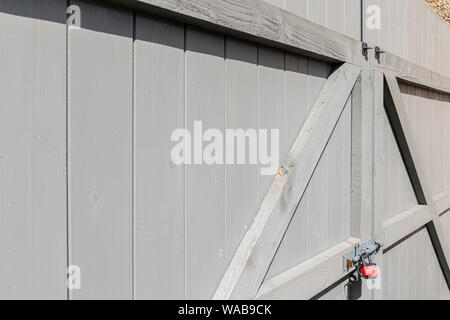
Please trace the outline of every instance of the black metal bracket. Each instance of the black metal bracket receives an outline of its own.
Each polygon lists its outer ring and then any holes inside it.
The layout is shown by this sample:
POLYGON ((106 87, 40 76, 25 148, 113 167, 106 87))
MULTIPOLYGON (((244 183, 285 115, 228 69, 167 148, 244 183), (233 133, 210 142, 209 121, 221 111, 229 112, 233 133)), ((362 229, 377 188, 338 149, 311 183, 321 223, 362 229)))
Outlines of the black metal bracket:
POLYGON ((368 59, 368 50, 374 49, 371 46, 370 48, 366 42, 363 42, 362 45, 362 54, 366 59, 367 61, 368 59))
POLYGON ((380 58, 381 54, 385 53, 385 51, 383 51, 380 47, 376 46, 375 49, 375 59, 379 62, 380 62, 380 58))

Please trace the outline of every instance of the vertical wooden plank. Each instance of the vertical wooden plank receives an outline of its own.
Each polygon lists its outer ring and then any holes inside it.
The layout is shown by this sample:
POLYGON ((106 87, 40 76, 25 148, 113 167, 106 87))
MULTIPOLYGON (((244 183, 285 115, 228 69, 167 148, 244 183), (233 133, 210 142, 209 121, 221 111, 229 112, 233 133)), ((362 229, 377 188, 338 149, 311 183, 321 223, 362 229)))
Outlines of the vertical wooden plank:
POLYGON ((286 248, 286 271, 296 266, 310 258, 308 250, 308 238, 309 234, 308 225, 308 221, 310 213, 307 206, 309 202, 309 193, 311 192, 306 191, 302 198, 289 226, 286 233, 284 241, 286 248))
POLYGON ((344 6, 345 8, 345 34, 350 37, 357 40, 361 40, 361 22, 365 23, 365 18, 361 19, 361 6, 362 0, 345 0, 344 6))
POLYGON ((289 53, 286 53, 286 66, 285 70, 286 92, 286 128, 285 126, 286 138, 285 149, 287 153, 291 148, 296 138, 312 108, 313 104, 308 104, 308 93, 307 89, 308 69, 308 60, 306 57, 289 53))
POLYGON ((69 206, 70 264, 80 266, 82 275, 81 290, 72 291, 72 299, 132 299, 132 66, 133 20, 132 12, 105 6, 93 2, 71 1, 80 7, 82 16, 82 29, 69 28, 68 59, 69 71, 68 75, 69 109, 69 206))
MULTIPOLYGON (((373 30, 368 28, 367 26, 368 12, 368 8, 373 5, 378 5, 379 7, 379 1, 381 0, 363 0, 362 7, 363 5, 362 12, 362 16, 363 14, 362 20, 363 24, 362 25, 362 37, 363 41, 364 41, 371 44, 377 44, 380 46, 384 45, 379 41, 379 35, 380 31, 375 29, 373 30)), ((384 28, 383 22, 383 18, 381 28, 384 28)))
MULTIPOLYGON (((188 299, 211 298, 218 286, 225 271, 225 261, 224 257, 225 243, 225 182, 225 171, 222 165, 188 165, 186 173, 186 294, 188 299)), ((212 128, 223 131, 225 122, 225 97, 224 36, 207 32, 199 29, 188 27, 186 34, 186 110, 187 128, 194 135, 194 121, 203 121, 203 131, 212 128)))
MULTIPOLYGON (((327 71, 326 64, 315 61, 311 62, 312 70, 312 75, 308 75, 308 59, 296 55, 286 54, 286 152, 290 149, 293 140, 297 135, 298 131, 302 128, 305 120, 309 113, 318 93, 327 75, 327 71)), ((308 208, 308 204, 312 192, 308 188, 303 196, 288 228, 279 250, 275 258, 274 265, 280 266, 283 258, 285 261, 285 266, 283 272, 293 267, 306 260, 310 257, 309 253, 308 238, 311 234, 308 224, 308 220, 315 219, 308 208)), ((318 179, 313 176, 313 179, 318 179)))
MULTIPOLYGON (((326 188, 326 199, 322 200, 328 204, 326 212, 327 218, 321 221, 323 225, 326 220, 327 224, 327 238, 328 236, 327 247, 331 244, 337 244, 344 239, 343 231, 344 215, 344 202, 351 192, 345 188, 346 184, 344 173, 345 169, 344 167, 345 151, 345 128, 347 127, 346 116, 351 109, 347 104, 341 117, 331 137, 325 152, 327 161, 327 182, 322 184, 322 190, 326 188)), ((345 165, 349 166, 350 162, 345 165)), ((349 138, 346 142, 350 142, 349 138)))
POLYGON ((323 26, 326 26, 326 23, 328 19, 327 12, 327 0, 308 0, 308 19, 314 22, 323 26))
POLYGON ((304 18, 308 18, 308 0, 285 0, 285 8, 286 10, 304 18))
MULTIPOLYGON (((443 141, 450 141, 450 95, 445 95, 444 97, 443 108, 443 116, 445 125, 444 126, 444 130, 443 141)), ((445 189, 449 191, 450 193, 450 166, 447 166, 446 171, 446 176, 444 181, 445 185, 445 189)), ((450 163, 450 144, 446 144, 447 146, 448 147, 443 147, 445 155, 444 154, 444 159, 445 163, 450 163)), ((449 236, 450 238, 450 233, 449 236)))
POLYGON ((386 253, 384 258, 386 267, 383 273, 389 276, 383 279, 383 286, 384 298, 390 300, 402 300, 406 299, 413 300, 448 300, 450 295, 432 245, 429 237, 425 228, 423 228, 406 239, 402 242, 391 249, 386 253), (401 266, 405 264, 411 267, 406 269, 401 266))
MULTIPOLYGON (((362 177, 363 155, 362 157, 363 148, 362 137, 363 129, 368 130, 367 125, 368 121, 363 122, 363 80, 368 69, 365 64, 363 66, 361 74, 356 83, 352 93, 352 127, 351 148, 352 152, 351 165, 351 206, 350 229, 351 234, 353 237, 361 239, 362 215, 362 192, 363 186, 362 177)), ((372 164, 373 161, 370 157, 369 160, 372 164)), ((370 176, 372 176, 372 172, 370 172, 370 176)), ((370 228, 369 234, 371 234, 371 230, 370 228)))
MULTIPOLYGON (((385 120, 384 99, 384 77, 382 72, 374 71, 373 76, 373 160, 373 234, 374 238, 383 239, 384 206, 385 196, 383 191, 384 171, 383 163, 385 158, 384 149, 384 138, 383 124, 385 120)), ((383 260, 383 254, 378 254, 375 258, 375 262, 379 267, 383 283, 391 278, 387 272, 387 265, 385 271, 383 260)), ((383 290, 374 289, 373 296, 375 300, 383 300, 383 290)))
MULTIPOLYGON (((307 77, 308 59, 302 56, 286 53, 286 69, 285 73, 286 81, 286 127, 285 125, 286 139, 285 150, 288 152, 302 127, 306 119, 312 108, 312 104, 308 104, 307 77)), ((307 213, 304 209, 305 201, 302 200, 299 207, 294 215, 281 246, 282 250, 278 252, 285 252, 286 270, 298 264, 298 260, 306 259, 306 239, 307 233, 305 220, 307 213)), ((276 253, 275 260, 284 259, 283 254, 276 253)), ((274 264, 281 264, 281 261, 275 261, 274 264)))
MULTIPOLYGON (((284 271, 301 263, 331 246, 328 240, 330 231, 328 227, 328 210, 329 204, 328 171, 329 145, 322 156, 309 185, 304 194, 288 228, 285 236, 275 257, 271 272, 268 273, 268 277, 274 274, 274 266, 280 266, 284 259, 286 265, 283 269, 284 271)), ((286 132, 287 146, 291 147, 289 143, 295 128, 301 128, 304 121, 316 99, 319 92, 327 78, 330 70, 327 64, 316 60, 310 59, 308 63, 308 76, 302 75, 305 70, 305 60, 295 60, 287 54, 286 59, 286 132), (296 74, 294 70, 300 72, 296 74)), ((340 221, 336 232, 342 232, 340 219, 338 213, 335 219, 340 221)), ((337 174, 342 173, 341 167, 337 174)))
MULTIPOLYGON (((418 7, 417 10, 418 12, 416 17, 417 17, 416 21, 420 32, 417 33, 417 39, 418 43, 425 43, 426 29, 424 24, 425 22, 425 15, 421 7, 418 7)), ((423 66, 424 66, 426 62, 426 58, 424 50, 421 50, 422 46, 418 45, 415 48, 417 59, 417 63, 423 66)))
POLYGON ((450 235, 450 211, 446 211, 442 216, 441 214, 440 220, 442 224, 444 230, 446 230, 446 234, 448 238, 450 235))
POLYGON ((401 85, 401 90, 407 112, 409 122, 414 131, 412 132, 417 143, 420 158, 425 160, 426 167, 429 171, 430 176, 427 177, 432 185, 432 193, 434 197, 445 194, 449 190, 448 177, 448 169, 446 164, 449 163, 448 156, 448 144, 447 144, 449 132, 448 124, 450 123, 448 112, 450 104, 446 101, 450 101, 447 95, 437 93, 408 85, 401 85), (418 116, 421 112, 423 116, 418 116))
POLYGON ((177 142, 171 142, 172 131, 184 127, 184 25, 154 17, 137 14, 136 19, 136 39, 134 45, 134 73, 135 173, 135 291, 137 299, 183 299, 185 294, 184 259, 184 165, 174 165, 171 158, 171 150, 177 142))
MULTIPOLYGON (((354 88, 352 96, 352 139, 351 148, 352 152, 351 167, 351 174, 352 178, 351 185, 351 227, 350 232, 351 236, 366 241, 373 238, 374 219, 373 212, 373 199, 374 185, 373 180, 374 166, 374 82, 373 66, 371 62, 363 62, 361 75, 354 88)), ((366 286, 362 286, 362 299, 367 300, 372 299, 372 294, 366 286)))
POLYGON ((346 0, 327 0, 326 4, 327 16, 326 26, 332 30, 340 33, 345 34, 347 21, 346 20, 346 0))
MULTIPOLYGON (((285 155, 284 144, 285 96, 284 61, 284 52, 280 50, 267 47, 260 47, 259 52, 259 129, 266 129, 269 137, 271 129, 279 130, 279 149, 280 159, 285 155)), ((258 202, 261 202, 273 180, 273 176, 264 176, 260 175, 259 182, 258 202)))
POLYGON ((342 184, 337 186, 337 190, 341 190, 342 202, 342 208, 341 225, 342 231, 340 238, 336 239, 336 243, 351 237, 351 166, 351 161, 352 153, 351 149, 352 141, 352 115, 353 103, 350 96, 342 116, 343 126, 344 126, 343 133, 343 158, 341 164, 341 169, 343 173, 342 184))
POLYGON ((377 172, 383 176, 380 188, 377 192, 382 192, 384 200, 382 204, 383 208, 380 212, 383 216, 384 220, 391 218, 398 214, 403 212, 418 205, 418 203, 409 177, 393 132, 386 113, 383 113, 384 118, 379 127, 383 132, 383 141, 376 142, 384 145, 382 148, 383 159, 378 161, 380 168, 377 172))
POLYGON ((350 237, 350 161, 351 153, 350 149, 351 139, 351 107, 349 101, 334 131, 315 172, 290 224, 283 241, 286 246, 286 270, 295 266, 317 254, 350 237), (322 204, 317 200, 322 199, 322 204))
POLYGON ((414 143, 417 144, 418 154, 420 160, 423 165, 424 175, 428 185, 432 186, 431 171, 432 167, 431 162, 432 157, 431 152, 431 144, 430 142, 432 139, 430 128, 431 122, 431 114, 429 111, 428 104, 424 96, 424 90, 420 88, 414 88, 417 95, 417 121, 416 131, 420 133, 414 143))
MULTIPOLYGON (((328 182, 328 168, 327 164, 328 158, 328 153, 326 148, 317 167, 308 187, 308 201, 306 205, 308 214, 307 223, 308 236, 307 247, 308 251, 307 256, 311 257, 327 249, 328 235, 328 225, 323 225, 323 221, 327 221, 328 215, 328 203, 322 199, 323 184, 328 182)), ((308 105, 314 104, 322 87, 330 73, 329 66, 319 61, 313 59, 309 59, 308 70, 308 105)))
MULTIPOLYGON (((241 129, 245 130, 258 128, 258 69, 257 65, 258 55, 257 45, 227 37, 226 44, 226 129, 241 129)), ((226 265, 228 266, 256 214, 259 205, 257 197, 259 169, 257 164, 250 164, 247 150, 246 164, 237 164, 235 154, 234 165, 226 165, 226 265)), ((249 139, 245 149, 249 150, 249 139)))
POLYGON ((445 171, 441 161, 442 157, 442 147, 443 145, 440 140, 440 136, 442 135, 443 131, 441 127, 441 116, 439 108, 439 104, 436 98, 436 93, 427 90, 428 99, 427 99, 431 120, 430 127, 431 135, 431 139, 429 143, 431 144, 431 151, 433 155, 431 159, 432 163, 431 172, 431 176, 432 184, 430 185, 431 189, 431 195, 435 197, 445 190, 443 190, 442 182, 442 178, 445 174, 445 171))
MULTIPOLYGON (((280 50, 266 47, 260 47, 259 52, 259 129, 266 129, 270 138, 272 129, 279 130, 279 156, 280 165, 285 153, 285 149, 284 145, 285 141, 285 101, 284 52, 280 50)), ((260 204, 264 197, 273 180, 274 176, 260 175, 258 185, 258 204, 260 204)), ((283 257, 274 261, 267 275, 269 278, 283 271, 284 270, 285 260, 284 248, 278 253, 283 257)), ((268 153, 271 149, 270 139, 268 137, 268 153)))
POLYGON ((420 46, 418 43, 420 43, 420 35, 422 31, 420 28, 420 24, 417 23, 417 18, 419 7, 415 5, 408 5, 405 12, 408 18, 413 20, 410 21, 415 21, 415 23, 408 23, 408 29, 403 31, 405 36, 404 43, 404 49, 408 54, 408 60, 413 61, 418 61, 417 50, 420 46))
POLYGON ((0 5, 0 37, 1 41, 0 60, 0 115, 0 292, 0 299, 67 299, 67 291, 65 282, 67 261, 66 222, 66 92, 65 84, 66 53, 65 1, 47 0, 37 2, 21 0, 1 0, 0 5))

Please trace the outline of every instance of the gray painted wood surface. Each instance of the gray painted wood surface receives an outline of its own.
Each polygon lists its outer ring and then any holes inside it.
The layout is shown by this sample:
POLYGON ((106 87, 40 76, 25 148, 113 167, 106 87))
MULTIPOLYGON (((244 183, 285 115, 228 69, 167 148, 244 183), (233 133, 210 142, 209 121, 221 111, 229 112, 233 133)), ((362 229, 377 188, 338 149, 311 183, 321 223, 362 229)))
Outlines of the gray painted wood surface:
POLYGON ((212 0, 167 0, 163 1, 157 0, 108 0, 110 1, 152 13, 162 14, 168 17, 178 19, 186 23, 236 36, 240 36, 252 41, 256 40, 266 45, 273 46, 328 61, 353 62, 359 64, 361 60, 359 41, 332 30, 320 26, 296 15, 260 0, 236 0, 232 1, 212 0))
POLYGON ((71 291, 71 299, 132 299, 132 95, 132 74, 133 16, 131 12, 102 6, 89 2, 79 1, 71 1, 80 6, 82 13, 82 29, 68 28, 68 56, 69 164, 69 264, 80 266, 82 275, 81 290, 71 291))
POLYGON ((184 167, 173 165, 170 158, 172 145, 170 141, 171 134, 175 129, 184 127, 184 25, 139 14, 136 17, 136 39, 134 43, 134 143, 135 161, 134 165, 135 215, 134 226, 135 236, 134 281, 136 299, 181 299, 185 297, 185 234, 184 167))
POLYGON ((382 287, 384 299, 395 300, 399 299, 418 300, 450 299, 450 295, 440 268, 428 234, 425 229, 421 229, 415 233, 399 245, 384 254, 384 263, 382 271, 382 287))
MULTIPOLYGON (((161 166, 164 174, 169 167, 163 160, 159 165, 153 164, 149 158, 144 161, 155 148, 169 148, 170 142, 158 146, 156 140, 149 139, 148 124, 156 112, 162 112, 161 117, 168 114, 159 108, 151 111, 154 103, 162 104, 156 93, 164 93, 165 84, 159 81, 149 85, 152 76, 156 77, 158 73, 149 72, 158 66, 167 69, 162 60, 150 61, 151 56, 159 54, 176 70, 167 79, 177 78, 178 68, 184 47, 184 39, 168 43, 167 37, 170 32, 181 33, 180 26, 166 20, 160 20, 150 16, 138 16, 136 26, 143 25, 141 31, 136 33, 135 52, 135 164, 136 168, 135 275, 136 297, 170 296, 175 297, 189 295, 191 283, 193 297, 209 298, 208 290, 214 289, 214 281, 204 276, 211 273, 211 261, 216 261, 217 271, 216 279, 220 279, 243 236, 248 229, 259 205, 258 197, 264 196, 272 177, 261 177, 257 165, 229 166, 214 169, 220 176, 216 179, 223 191, 213 191, 205 181, 205 189, 200 192, 195 186, 198 182, 197 176, 191 175, 202 168, 186 168, 186 210, 164 209, 155 210, 150 205, 149 191, 155 184, 143 175, 151 168, 161 166), (172 280, 162 283, 160 278, 140 270, 151 267, 151 252, 148 248, 153 234, 159 230, 155 220, 174 230, 158 236, 159 246, 154 249, 159 252, 163 242, 166 259, 178 259, 179 264, 169 271, 161 261, 159 272, 172 280), (205 219, 193 217, 198 214, 207 217, 221 206, 219 201, 224 201, 225 212, 211 218, 217 226, 216 231, 210 233, 202 228, 205 219), (216 241, 207 257, 203 257, 206 238, 216 241), (203 201, 205 190, 217 195, 213 202, 203 201), (194 254, 188 254, 189 250, 198 250, 208 271, 201 271, 202 260, 194 254), (174 231, 184 227, 186 218, 186 230, 182 230, 183 238, 174 239, 174 231), (155 211, 173 212, 162 220, 155 211), (179 262, 186 257, 186 264, 179 262), (155 102, 149 96, 151 92, 155 92, 152 96, 155 102), (201 229, 209 235, 200 234, 201 229), (166 242, 160 238, 167 235, 166 242), (148 32, 150 25, 154 31, 148 32), (153 287, 144 284, 154 283, 153 287), (140 61, 147 57, 146 63, 140 61), (187 251, 182 250, 186 244, 187 251)), ((212 80, 221 82, 220 87, 226 88, 223 106, 220 100, 221 92, 213 95, 214 99, 203 104, 217 108, 210 116, 218 118, 212 127, 223 125, 219 121, 226 121, 226 128, 249 128, 280 129, 282 153, 289 149, 315 98, 314 94, 310 96, 306 93, 313 88, 317 93, 330 71, 328 64, 293 54, 286 54, 280 50, 269 49, 231 38, 225 39, 217 34, 201 35, 201 29, 191 29, 196 46, 186 51, 186 86, 195 85, 198 93, 191 99, 204 99, 204 91, 212 80), (202 84, 198 79, 198 64, 203 65, 204 61, 215 61, 216 71, 202 84), (213 40, 216 46, 223 46, 209 53, 210 44, 201 42, 198 38, 213 40), (192 66, 193 79, 189 77, 189 62, 191 58, 196 67, 192 66), (226 82, 222 83, 222 72, 226 75, 226 82), (273 91, 273 84, 278 84, 278 90, 273 91), (308 64, 312 74, 307 77, 308 64), (278 105, 278 111, 273 109, 273 104, 278 105), (283 137, 289 134, 289 142, 283 137), (273 75, 279 77, 274 83, 273 75)), ((205 120, 204 111, 198 109, 196 117, 189 110, 189 105, 198 106, 197 102, 188 103, 192 90, 180 91, 180 98, 172 97, 174 109, 170 119, 173 128, 193 125, 193 120, 205 120), (179 101, 186 93, 187 104, 184 110, 179 101)), ((184 177, 177 176, 167 182, 167 190, 159 187, 154 199, 172 198, 175 207, 173 189, 178 190, 179 197, 178 208, 184 207, 184 195, 179 193, 184 189, 184 177)), ((296 252, 296 240, 292 239, 290 251, 296 252)), ((279 271, 285 271, 285 262, 279 264, 279 271)), ((210 173, 195 173, 203 177, 209 177, 210 173)))
POLYGON ((349 170, 351 153, 350 149, 351 121, 351 110, 350 103, 348 103, 321 158, 307 189, 295 213, 269 272, 265 278, 268 279, 295 266, 345 240, 350 237, 350 175, 349 170), (273 269, 278 265, 283 265, 281 269, 273 269), (280 261, 285 260, 284 264, 280 261))
MULTIPOLYGON (((226 47, 226 128, 258 128, 259 97, 258 49, 258 45, 227 37, 226 47)), ((242 239, 249 228, 259 205, 258 196, 258 182, 260 171, 257 165, 245 164, 247 165, 226 165, 226 174, 225 214, 226 242, 225 247, 226 267, 230 263, 242 239)))
POLYGON ((444 214, 442 214, 440 218, 442 225, 445 230, 450 230, 450 211, 446 211, 444 214))
POLYGON ((408 118, 403 99, 398 83, 393 74, 389 72, 384 72, 385 84, 385 92, 384 99, 385 109, 389 116, 389 120, 393 129, 406 166, 417 198, 420 204, 426 204, 431 211, 432 222, 426 226, 431 240, 448 286, 450 289, 450 270, 448 264, 450 253, 446 235, 439 218, 439 213, 426 177, 426 173, 419 157, 411 127, 408 118))
MULTIPOLYGON (((1 207, 0 242, 0 298, 67 298, 65 279, 67 263, 81 266, 81 290, 69 292, 72 299, 211 298, 252 221, 273 177, 260 177, 258 166, 176 166, 170 163, 171 134, 174 129, 186 127, 192 130, 193 120, 202 120, 205 128, 280 128, 280 155, 287 155, 331 69, 329 64, 291 52, 242 40, 138 12, 135 19, 131 10, 101 2, 75 1, 82 9, 82 29, 68 29, 68 48, 66 52, 65 0, 44 0, 37 6, 23 0, 1 0, 0 5, 0 38, 8 44, 0 52, 1 127, 4 133, 0 139, 1 207), (66 116, 66 75, 68 79, 68 112, 66 116), (66 176, 66 150, 68 155, 68 182, 66 176), (69 68, 66 73, 66 54, 69 68)), ((350 230, 350 197, 352 114, 360 102, 352 98, 345 108, 273 262, 267 280, 302 263, 354 235, 350 230)), ((402 84, 402 92, 428 182, 441 211, 448 209, 450 185, 449 151, 444 147, 449 139, 449 96, 402 84)), ((389 274, 385 298, 448 298, 426 231, 422 230, 394 247, 384 257, 383 270, 389 274), (414 266, 404 283, 399 280, 400 256, 414 266), (427 256, 428 267, 417 260, 427 256)), ((375 174, 375 214, 382 222, 417 205, 385 114, 378 113, 375 134, 376 165, 375 174)), ((355 39, 359 39, 359 0, 337 1, 329 0, 291 1, 270 2, 355 39)), ((427 15, 426 30, 433 30, 439 35, 425 46, 409 40, 393 41, 391 36, 378 32, 376 41, 396 53, 443 74, 450 74, 446 67, 429 61, 445 61, 446 49, 442 34, 448 33, 423 7, 408 6, 418 16, 427 15), (433 49, 436 55, 427 55, 418 49, 404 50, 414 45, 433 49)), ((354 41, 319 27, 315 41, 305 44, 287 41, 288 45, 330 54, 336 59, 352 59, 354 41), (329 48, 316 39, 336 39, 329 48)), ((436 81, 435 74, 414 70, 439 88, 449 87, 445 79, 436 81)), ((404 24, 405 13, 398 22, 391 19, 398 10, 382 18, 386 25, 404 24)), ((338 286, 321 298, 342 298, 342 287, 338 286)), ((449 230, 447 213, 440 216, 444 229, 449 230)), ((304 21, 293 26, 310 28, 304 21)), ((265 33, 266 38, 277 39, 273 34, 265 33)), ((408 65, 402 65, 403 71, 408 72, 408 65)), ((400 32, 408 32, 403 25, 400 32)))
MULTIPOLYGON (((259 128, 271 130, 276 129, 280 130, 280 155, 284 155, 286 151, 285 140, 286 117, 285 100, 285 75, 284 71, 285 57, 283 51, 266 48, 261 48, 259 52, 260 57, 259 61, 260 65, 259 72, 259 97, 260 105, 259 128)), ((274 176, 259 176, 258 195, 258 204, 260 204, 267 193, 274 179, 274 176)), ((274 261, 272 265, 272 270, 269 269, 268 274, 276 274, 278 270, 282 271, 284 268, 284 262, 282 258, 280 261, 274 261)))
POLYGON ((360 40, 361 20, 361 0, 263 0, 266 2, 286 10, 297 15, 308 19, 316 23, 329 28, 350 37, 354 39, 360 40))
POLYGON ((323 152, 343 111, 360 72, 360 68, 351 64, 345 64, 333 72, 324 85, 303 127, 300 131, 293 146, 267 192, 250 229, 245 236, 221 283, 214 296, 215 299, 242 299, 254 297, 266 274, 298 205, 305 191, 323 152))
POLYGON ((426 177, 431 188, 432 195, 436 198, 442 194, 446 194, 450 192, 450 170, 448 165, 450 162, 450 129, 450 95, 435 92, 409 85, 400 84, 406 109, 414 135, 420 159, 424 167, 426 177))
POLYGON ((449 60, 443 57, 450 57, 450 42, 445 40, 450 32, 450 25, 442 19, 429 7, 421 0, 366 0, 365 12, 367 7, 373 5, 379 6, 381 13, 381 29, 368 30, 364 25, 365 40, 372 45, 377 45, 390 52, 403 58, 449 77, 450 75, 450 65, 445 61, 449 60))
MULTIPOLYGON (((373 121, 373 138, 372 142, 373 150, 373 190, 372 198, 373 200, 373 236, 379 238, 383 237, 384 229, 383 230, 384 214, 384 210, 385 194, 382 189, 384 186, 384 178, 383 169, 378 164, 383 161, 384 155, 383 151, 384 147, 383 141, 386 135, 386 130, 382 130, 385 126, 386 116, 384 108, 384 74, 376 69, 373 73, 373 121)), ((373 298, 376 300, 383 300, 383 290, 373 290, 373 298)), ((384 260, 382 254, 378 254, 375 258, 375 262, 382 270, 384 260)))
POLYGON ((356 244, 360 243, 360 239, 349 238, 298 265, 282 273, 263 283, 257 295, 257 299, 264 300, 274 300, 278 299, 291 300, 298 300, 315 299, 324 295, 325 291, 329 290, 344 278, 346 274, 342 267, 342 259, 343 255, 353 249, 356 244))
POLYGON ((47 0, 36 2, 12 0, 1 0, 0 5, 0 149, 0 299, 65 299, 67 295, 65 283, 67 262, 66 237, 66 90, 65 86, 66 70, 66 50, 65 5, 61 1, 47 0))
POLYGON ((380 197, 377 201, 377 209, 374 215, 381 215, 382 219, 385 220, 414 207, 418 205, 414 192, 399 150, 387 116, 384 110, 376 110, 381 113, 380 117, 382 118, 377 129, 381 134, 374 139, 378 150, 376 174, 377 178, 375 187, 377 195, 380 197))
MULTIPOLYGON (((224 254, 225 246, 225 170, 223 165, 196 165, 186 167, 186 297, 190 299, 211 298, 220 281, 225 269, 225 258, 224 254)), ((202 121, 204 130, 211 128, 217 128, 223 132, 225 124, 225 63, 224 59, 225 45, 225 39, 223 35, 206 32, 192 27, 187 27, 186 35, 186 126, 190 132, 194 132, 194 121, 202 121)))

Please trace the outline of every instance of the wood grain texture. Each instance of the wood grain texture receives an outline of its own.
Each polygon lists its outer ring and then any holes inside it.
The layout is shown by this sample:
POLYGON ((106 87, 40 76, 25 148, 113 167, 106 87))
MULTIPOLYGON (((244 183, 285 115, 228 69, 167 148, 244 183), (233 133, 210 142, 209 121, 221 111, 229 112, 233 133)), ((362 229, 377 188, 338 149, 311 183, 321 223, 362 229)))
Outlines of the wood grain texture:
POLYGON ((245 236, 214 297, 220 299, 250 298, 254 297, 265 275, 297 206, 303 194, 338 119, 346 103, 360 71, 356 66, 345 64, 332 75, 326 83, 294 145, 276 178, 264 199, 250 229, 245 236))
POLYGON ((85 1, 71 1, 78 5, 83 13, 83 29, 69 28, 68 33, 68 53, 69 163, 69 234, 70 264, 79 266, 82 272, 81 289, 71 291, 71 299, 132 299, 132 94, 132 77, 133 16, 130 11, 124 11, 85 1), (118 21, 114 25, 109 21, 118 21))
MULTIPOLYGON (((198 25, 234 35, 239 35, 249 40, 253 40, 299 53, 308 55, 318 58, 335 61, 360 63, 361 59, 359 42, 339 33, 313 23, 310 21, 259 0, 236 0, 232 1, 210 0, 188 0, 184 1, 176 0, 109 0, 115 2, 179 19, 189 23, 198 25)), ((320 0, 315 0, 310 2, 312 6, 320 0)))
POLYGON ((0 37, 1 41, 0 62, 0 209, 0 299, 67 299, 66 279, 67 261, 66 220, 66 91, 65 87, 66 51, 65 2, 53 0, 47 0, 36 2, 21 0, 1 0, 0 5, 0 37))
MULTIPOLYGON (((450 192, 444 192, 435 197, 434 200, 436 202, 437 212, 440 214, 442 214, 450 210, 450 192)), ((449 229, 444 229, 447 230, 449 229)), ((448 232, 447 235, 448 237, 448 232)))
POLYGON ((383 238, 384 247, 387 248, 423 227, 432 220, 431 214, 429 208, 426 206, 416 206, 416 207, 401 213, 393 217, 388 219, 383 222, 383 238))
POLYGON ((317 294, 326 289, 345 276, 343 269, 343 255, 352 250, 359 241, 359 239, 351 238, 340 243, 295 267, 283 273, 264 283, 258 293, 257 299, 264 300, 304 300, 312 298, 317 294))
POLYGON ((279 253, 284 245, 286 264, 283 269, 275 271, 272 262, 271 271, 266 276, 266 280, 289 269, 322 252, 350 237, 350 158, 351 109, 348 102, 336 126, 303 196, 295 212, 275 257, 275 261, 284 257, 279 253))
POLYGON ((400 57, 390 53, 385 53, 381 62, 380 68, 395 72, 396 77, 402 82, 408 84, 412 84, 426 89, 430 89, 439 92, 450 94, 450 77, 435 71, 433 71, 417 64, 410 62, 400 57))

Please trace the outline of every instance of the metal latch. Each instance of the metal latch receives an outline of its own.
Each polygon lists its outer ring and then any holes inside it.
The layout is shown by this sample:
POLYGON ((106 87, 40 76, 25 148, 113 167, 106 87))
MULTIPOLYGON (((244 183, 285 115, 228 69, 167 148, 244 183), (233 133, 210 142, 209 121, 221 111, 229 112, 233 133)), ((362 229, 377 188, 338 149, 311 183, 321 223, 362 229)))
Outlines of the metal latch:
POLYGON ((380 55, 387 52, 385 52, 385 51, 380 48, 381 47, 376 46, 375 49, 375 58, 379 63, 380 61, 380 55))
POLYGON ((350 252, 344 255, 344 272, 348 272, 350 269, 355 268, 360 276, 365 279, 372 279, 378 277, 378 272, 376 264, 372 263, 372 257, 378 253, 383 245, 383 242, 377 239, 376 240, 367 242, 360 245, 356 245, 354 249, 350 252))
POLYGON ((362 54, 366 59, 367 61, 368 57, 368 50, 374 49, 371 46, 370 48, 366 42, 363 42, 362 45, 362 54))

